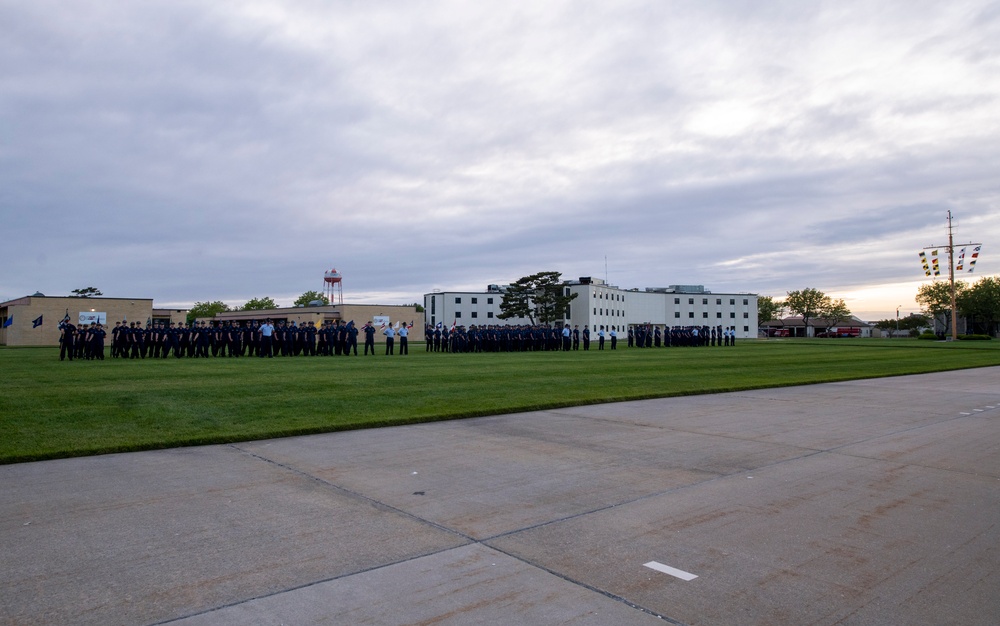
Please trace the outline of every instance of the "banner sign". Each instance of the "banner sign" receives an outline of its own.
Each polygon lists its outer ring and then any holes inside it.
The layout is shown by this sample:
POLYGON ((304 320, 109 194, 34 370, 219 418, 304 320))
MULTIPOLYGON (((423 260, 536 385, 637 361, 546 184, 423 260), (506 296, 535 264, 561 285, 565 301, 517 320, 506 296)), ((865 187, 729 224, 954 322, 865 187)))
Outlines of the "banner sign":
POLYGON ((79 325, 87 325, 94 323, 105 325, 107 324, 106 319, 107 315, 106 312, 79 312, 79 325))
POLYGON ((374 316, 372 319, 373 326, 377 329, 382 329, 390 325, 390 316, 374 316))

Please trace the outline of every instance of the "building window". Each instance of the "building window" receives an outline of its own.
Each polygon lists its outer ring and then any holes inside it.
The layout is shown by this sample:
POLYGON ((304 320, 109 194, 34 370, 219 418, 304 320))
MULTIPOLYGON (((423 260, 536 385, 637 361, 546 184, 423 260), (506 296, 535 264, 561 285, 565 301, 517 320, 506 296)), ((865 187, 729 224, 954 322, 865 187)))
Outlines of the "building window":
POLYGON ((461 304, 461 297, 456 297, 455 300, 455 304, 461 304))
POLYGON ((471 314, 471 318, 473 318, 474 319, 478 317, 478 312, 474 311, 471 314))
POLYGON ((689 312, 689 318, 694 318, 694 312, 689 312))
POLYGON ((744 311, 743 316, 744 319, 748 319, 749 317, 749 313, 744 311))
POLYGON ((708 298, 703 298, 703 305, 708 305, 708 298))
POLYGON ((731 297, 730 301, 730 305, 735 305, 735 299, 732 299, 731 297))
POLYGON ((708 318, 708 312, 706 311, 707 312, 703 312, 703 318, 708 318))
POLYGON ((749 331, 749 327, 744 325, 743 330, 744 333, 748 333, 749 331))
POLYGON ((748 305, 748 299, 743 299, 743 305, 746 306, 748 305))
POLYGON ((722 318, 722 314, 721 312, 717 312, 717 318, 722 318))
POLYGON ((431 311, 432 315, 437 312, 436 311, 436 299, 435 297, 431 297, 431 311))
POLYGON ((492 297, 488 297, 487 300, 487 304, 494 304, 494 300, 492 297))
POLYGON ((471 300, 471 304, 477 304, 478 302, 478 298, 474 297, 472 297, 471 300))
POLYGON ((675 318, 680 318, 680 313, 679 311, 675 311, 674 314, 675 318))
POLYGON ((487 313, 487 317, 492 319, 494 317, 494 313, 491 311, 487 313))
POLYGON ((730 314, 730 318, 733 319, 735 319, 735 312, 731 312, 730 314))
POLYGON ((676 297, 674 299, 674 303, 675 305, 679 305, 680 303, 680 298, 676 297))
POLYGON ((462 317, 462 313, 460 311, 456 311, 455 316, 456 319, 462 317))
POLYGON ((693 305, 694 303, 694 298, 689 298, 689 305, 693 305))
POLYGON ((722 299, 717 297, 716 302, 717 305, 721 305, 722 303, 722 299))

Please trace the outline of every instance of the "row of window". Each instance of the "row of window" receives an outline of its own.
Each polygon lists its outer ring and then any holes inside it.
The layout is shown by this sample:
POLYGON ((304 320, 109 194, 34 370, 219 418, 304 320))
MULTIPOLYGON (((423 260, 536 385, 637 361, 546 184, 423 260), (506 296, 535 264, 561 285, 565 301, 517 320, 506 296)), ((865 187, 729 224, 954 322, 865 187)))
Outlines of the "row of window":
MULTIPOLYGON (((681 312, 675 310, 674 315, 675 318, 681 318, 681 312)), ((732 320, 736 318, 736 312, 730 312, 729 316, 732 320)), ((745 320, 749 318, 749 312, 743 312, 742 316, 745 320)), ((695 312, 689 312, 688 315, 689 318, 695 318, 695 312)), ((703 318, 709 318, 709 312, 703 312, 702 315, 703 318)), ((722 312, 717 312, 716 315, 717 318, 721 319, 723 316, 722 312)))
MULTIPOLYGON (((462 297, 455 297, 455 304, 462 304, 462 297)), ((478 304, 478 297, 471 297, 471 304, 478 304)), ((487 297, 487 304, 494 304, 494 297, 487 297)))
MULTIPOLYGON (((675 296, 674 300, 674 304, 677 305, 681 304, 681 298, 675 296)), ((693 298, 688 298, 688 305, 695 305, 695 298, 691 297, 693 298)), ((709 305, 709 298, 702 298, 702 305, 709 305)), ((741 301, 744 306, 749 306, 749 299, 745 298, 741 301)), ((734 298, 729 298, 729 305, 736 305, 736 299, 734 298)), ((722 298, 716 298, 715 305, 722 305, 722 298)))

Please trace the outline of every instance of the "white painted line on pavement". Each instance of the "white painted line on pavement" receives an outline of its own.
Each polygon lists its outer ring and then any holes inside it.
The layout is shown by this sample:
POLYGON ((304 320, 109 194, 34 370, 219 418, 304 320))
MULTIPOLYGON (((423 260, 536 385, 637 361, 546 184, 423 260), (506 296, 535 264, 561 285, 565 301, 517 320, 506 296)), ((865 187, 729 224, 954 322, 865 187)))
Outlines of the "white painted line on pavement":
POLYGON ((984 409, 973 409, 974 412, 984 412, 984 409))
POLYGON ((968 416, 972 414, 968 412, 967 412, 960 412, 961 416, 962 415, 968 416))
POLYGON ((660 563, 653 561, 645 563, 644 566, 657 571, 688 581, 692 580, 698 576, 660 563))

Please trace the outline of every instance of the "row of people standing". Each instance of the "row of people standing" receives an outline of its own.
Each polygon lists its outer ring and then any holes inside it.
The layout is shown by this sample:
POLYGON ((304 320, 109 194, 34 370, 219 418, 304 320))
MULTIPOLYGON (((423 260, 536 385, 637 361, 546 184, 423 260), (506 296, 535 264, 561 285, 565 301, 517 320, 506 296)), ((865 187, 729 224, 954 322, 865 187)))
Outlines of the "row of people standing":
POLYGON ((652 325, 637 325, 628 329, 628 347, 647 348, 651 347, 692 346, 734 346, 736 341, 736 327, 710 326, 676 326, 669 328, 652 325))
MULTIPOLYGON (((280 321, 276 324, 268 319, 262 320, 225 322, 157 323, 116 322, 111 331, 111 357, 125 359, 166 358, 206 358, 210 357, 339 356, 358 355, 358 335, 364 334, 364 355, 375 355, 375 328, 370 321, 359 329, 353 321, 327 321, 318 326, 313 322, 301 323, 280 321)), ((101 323, 78 327, 65 319, 60 325, 60 360, 79 358, 103 360, 105 356, 105 338, 109 335, 101 323)), ((406 326, 392 333, 400 335, 400 354, 408 353, 406 326)), ((393 353, 387 346, 387 354, 393 353)))

